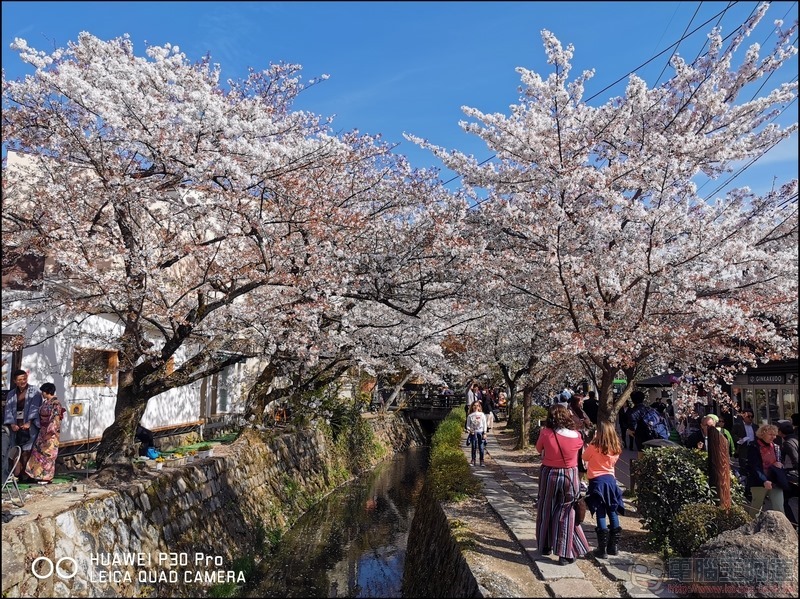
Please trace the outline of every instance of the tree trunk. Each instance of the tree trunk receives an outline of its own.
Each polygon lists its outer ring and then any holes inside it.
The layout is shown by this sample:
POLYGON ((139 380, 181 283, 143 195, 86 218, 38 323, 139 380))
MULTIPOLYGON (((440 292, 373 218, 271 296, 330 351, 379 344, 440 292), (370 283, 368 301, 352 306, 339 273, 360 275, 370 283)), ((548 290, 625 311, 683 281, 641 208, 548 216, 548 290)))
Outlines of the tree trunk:
POLYGON ((246 402, 246 407, 245 418, 249 423, 251 416, 255 423, 263 425, 266 407, 268 403, 268 391, 277 374, 276 362, 273 359, 261 372, 257 380, 249 392, 246 402))
POLYGON ((523 405, 520 430, 520 435, 517 444, 516 449, 523 450, 527 448, 529 444, 530 415, 532 400, 532 389, 526 386, 523 390, 523 405))
POLYGON ((708 435, 709 475, 709 481, 712 486, 716 488, 720 504, 723 509, 728 510, 731 508, 731 493, 730 464, 728 454, 729 449, 727 439, 714 428, 709 427, 708 435))
POLYGON ((135 435, 137 427, 147 406, 147 401, 140 401, 134 395, 134 390, 132 386, 120 386, 118 390, 114 422, 104 431, 96 453, 96 462, 99 469, 117 465, 124 464, 129 465, 132 458, 136 457, 135 444, 135 435))
POLYGON ((386 413, 391 405, 393 405, 399 396, 404 386, 412 377, 412 373, 408 373, 396 384, 389 398, 382 407, 382 413, 386 413))
MULTIPOLYGON (((633 383, 629 380, 628 385, 615 401, 613 390, 613 382, 616 377, 616 370, 607 369, 602 372, 600 387, 598 390, 598 423, 605 421, 610 423, 615 426, 620 408, 628 401, 633 390, 633 383)), ((621 431, 624 437, 626 431, 621 431)))
POLYGON ((511 413, 516 403, 516 381, 508 381, 508 390, 509 390, 507 398, 507 413, 511 413))

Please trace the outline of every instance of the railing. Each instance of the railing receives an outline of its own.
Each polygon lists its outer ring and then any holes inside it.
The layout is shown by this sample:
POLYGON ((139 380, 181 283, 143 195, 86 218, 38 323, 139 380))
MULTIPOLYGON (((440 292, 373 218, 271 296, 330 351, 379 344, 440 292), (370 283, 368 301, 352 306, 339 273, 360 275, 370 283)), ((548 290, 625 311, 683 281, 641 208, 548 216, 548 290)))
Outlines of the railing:
POLYGON ((459 405, 464 405, 464 401, 454 395, 445 395, 439 394, 426 396, 422 394, 409 394, 406 398, 404 407, 411 409, 449 410, 459 405))
MULTIPOLYGON (((463 400, 453 395, 426 395, 422 393, 414 393, 402 392, 398 398, 389 406, 385 409, 389 411, 396 411, 401 410, 409 413, 413 418, 432 419, 440 420, 444 418, 451 409, 464 404, 463 400)), ((370 406, 371 411, 376 412, 384 409, 382 404, 373 402, 370 406)))

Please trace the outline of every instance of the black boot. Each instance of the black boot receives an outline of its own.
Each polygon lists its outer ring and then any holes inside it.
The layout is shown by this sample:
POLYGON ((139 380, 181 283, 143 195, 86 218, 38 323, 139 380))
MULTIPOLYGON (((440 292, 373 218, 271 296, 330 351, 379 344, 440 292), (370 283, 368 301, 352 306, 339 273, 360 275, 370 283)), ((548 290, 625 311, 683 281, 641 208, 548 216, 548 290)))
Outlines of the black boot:
POLYGON ((620 537, 622 529, 621 527, 610 529, 610 531, 606 550, 609 555, 618 555, 618 544, 620 537))
POLYGON ((598 547, 592 552, 596 557, 602 559, 606 559, 608 556, 606 549, 608 543, 609 537, 609 529, 596 527, 595 529, 597 537, 597 541, 598 547))

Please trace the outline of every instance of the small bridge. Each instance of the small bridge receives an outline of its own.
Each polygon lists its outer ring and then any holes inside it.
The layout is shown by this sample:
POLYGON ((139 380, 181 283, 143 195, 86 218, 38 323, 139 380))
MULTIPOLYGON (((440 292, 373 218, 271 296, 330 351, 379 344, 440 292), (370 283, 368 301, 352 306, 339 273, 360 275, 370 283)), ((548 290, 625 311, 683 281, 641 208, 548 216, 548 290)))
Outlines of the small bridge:
POLYGON ((464 399, 453 395, 445 395, 441 394, 433 395, 425 395, 421 393, 416 393, 412 394, 405 394, 398 398, 398 404, 389 405, 388 411, 400 411, 412 418, 419 420, 432 420, 439 421, 444 419, 454 407, 461 407, 462 409, 465 404, 464 399))

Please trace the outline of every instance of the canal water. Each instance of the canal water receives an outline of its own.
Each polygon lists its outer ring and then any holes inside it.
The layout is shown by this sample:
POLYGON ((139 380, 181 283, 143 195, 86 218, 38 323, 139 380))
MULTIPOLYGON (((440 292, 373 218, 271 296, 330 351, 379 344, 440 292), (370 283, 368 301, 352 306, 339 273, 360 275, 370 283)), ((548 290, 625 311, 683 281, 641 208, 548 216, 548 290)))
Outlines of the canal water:
POLYGON ((275 554, 266 558, 259 566, 260 583, 250 597, 401 597, 407 540, 416 502, 424 481, 428 452, 428 448, 414 448, 380 465, 373 471, 329 495, 300 518, 296 524, 284 534, 275 554))

